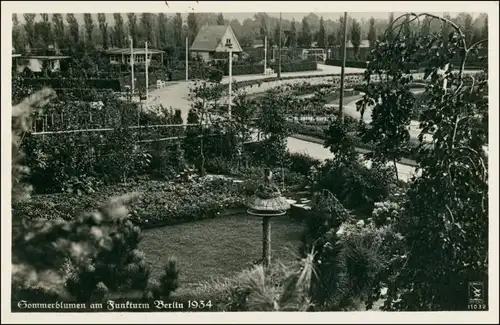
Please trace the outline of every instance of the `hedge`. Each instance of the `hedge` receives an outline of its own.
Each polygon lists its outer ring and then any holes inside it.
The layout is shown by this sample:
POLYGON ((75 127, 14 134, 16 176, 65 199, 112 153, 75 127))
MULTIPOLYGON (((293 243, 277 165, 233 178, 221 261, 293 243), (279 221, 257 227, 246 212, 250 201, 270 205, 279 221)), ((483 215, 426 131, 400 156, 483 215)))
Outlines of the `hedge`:
POLYGON ((89 88, 98 89, 110 89, 116 91, 120 91, 121 87, 119 79, 99 79, 95 78, 83 79, 59 78, 22 78, 23 85, 30 86, 37 88, 43 86, 47 86, 56 89, 66 88, 73 89, 89 88))
MULTIPOLYGON (((345 67, 360 68, 367 68, 367 63, 368 62, 364 61, 346 60, 345 65, 345 67)), ((337 66, 341 66, 342 64, 342 60, 336 59, 327 59, 325 62, 326 65, 337 66)))
MULTIPOLYGON (((291 72, 308 71, 312 71, 317 70, 317 61, 302 61, 300 62, 283 62, 281 65, 281 72, 291 72)), ((257 74, 263 74, 264 70, 264 64, 252 64, 242 65, 234 64, 232 67, 232 75, 257 74)), ((268 67, 272 69, 276 72, 278 71, 278 63, 270 63, 268 67)), ((224 67, 224 74, 228 76, 228 66, 227 63, 224 67)))
MULTIPOLYGON (((466 62, 465 69, 483 69, 488 67, 488 63, 487 60, 473 59, 475 60, 470 60, 466 62)), ((369 62, 365 61, 346 60, 345 66, 355 68, 367 68, 369 62)), ((327 59, 325 62, 326 65, 337 66, 342 66, 342 60, 338 59, 327 59)), ((417 70, 422 69, 416 64, 409 64, 409 69, 413 70, 417 70)), ((452 65, 457 67, 460 66, 461 62, 456 60, 451 61, 452 65)))
MULTIPOLYGON (((156 85, 157 80, 162 80, 164 81, 168 79, 168 74, 162 71, 154 71, 156 72, 151 72, 148 74, 148 78, 149 86, 153 86, 156 85)), ((145 86, 145 72, 137 72, 134 74, 134 78, 136 79, 135 83, 135 87, 138 88, 144 88, 145 86)), ((125 74, 121 76, 120 80, 122 87, 126 85, 130 85, 131 83, 131 74, 125 74)))

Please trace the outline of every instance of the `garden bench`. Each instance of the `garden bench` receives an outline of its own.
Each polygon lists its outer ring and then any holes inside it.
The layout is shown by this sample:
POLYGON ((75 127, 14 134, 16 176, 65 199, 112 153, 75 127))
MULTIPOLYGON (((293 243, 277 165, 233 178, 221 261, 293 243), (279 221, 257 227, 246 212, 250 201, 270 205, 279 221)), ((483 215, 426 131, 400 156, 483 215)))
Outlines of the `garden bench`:
POLYGON ((270 75, 274 74, 274 70, 270 68, 267 68, 264 73, 266 75, 270 75))
POLYGON ((157 80, 157 89, 160 89, 165 87, 166 86, 166 82, 161 80, 157 80))

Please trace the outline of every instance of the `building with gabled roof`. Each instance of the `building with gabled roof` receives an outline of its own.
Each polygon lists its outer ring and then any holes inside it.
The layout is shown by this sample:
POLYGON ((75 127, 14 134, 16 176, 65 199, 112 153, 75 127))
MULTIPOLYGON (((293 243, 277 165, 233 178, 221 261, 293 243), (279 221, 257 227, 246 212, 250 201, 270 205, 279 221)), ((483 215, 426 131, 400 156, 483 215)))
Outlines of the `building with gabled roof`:
MULTIPOLYGON (((108 56, 111 64, 130 64, 131 54, 133 54, 134 60, 134 64, 144 64, 146 61, 146 52, 145 48, 133 48, 132 50, 129 48, 113 48, 109 49, 105 52, 108 56)), ((148 57, 147 60, 149 64, 153 59, 163 64, 163 57, 164 51, 155 49, 148 49, 147 54, 148 57)))
POLYGON ((199 55, 204 61, 208 61, 221 57, 217 53, 229 52, 229 44, 231 44, 231 51, 235 54, 239 54, 243 52, 241 47, 231 27, 230 26, 214 25, 210 26, 208 25, 201 28, 192 44, 190 48, 191 55, 194 56, 199 55))

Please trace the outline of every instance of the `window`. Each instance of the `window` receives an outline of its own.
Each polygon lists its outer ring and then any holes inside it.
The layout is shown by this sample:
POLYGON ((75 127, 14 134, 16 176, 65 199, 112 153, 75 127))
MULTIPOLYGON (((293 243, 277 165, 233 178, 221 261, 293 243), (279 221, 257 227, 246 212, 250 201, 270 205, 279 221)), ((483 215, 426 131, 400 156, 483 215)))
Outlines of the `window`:
POLYGON ((226 45, 227 45, 231 44, 231 40, 232 39, 228 38, 226 40, 226 45))

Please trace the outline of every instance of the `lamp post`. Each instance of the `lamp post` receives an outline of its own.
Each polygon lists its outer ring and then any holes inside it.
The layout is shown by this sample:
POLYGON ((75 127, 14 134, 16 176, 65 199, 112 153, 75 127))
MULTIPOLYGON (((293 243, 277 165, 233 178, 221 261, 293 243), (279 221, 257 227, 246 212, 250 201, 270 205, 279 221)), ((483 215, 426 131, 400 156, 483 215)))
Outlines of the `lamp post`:
POLYGON ((189 50, 189 39, 190 38, 186 37, 186 42, 185 47, 186 45, 185 63, 185 75, 186 83, 188 80, 188 68, 189 50))
POLYGON ((226 47, 228 48, 229 54, 229 69, 228 67, 229 73, 229 77, 228 100, 228 116, 231 117, 232 94, 232 47, 233 45, 230 41, 226 43, 226 47))
POLYGON ((281 196, 281 191, 272 183, 272 172, 268 169, 265 170, 264 182, 259 186, 254 195, 250 200, 247 205, 248 208, 247 213, 252 216, 261 217, 263 221, 263 234, 262 261, 264 266, 269 266, 271 262, 271 225, 270 221, 272 217, 276 217, 285 215, 290 206, 287 200, 281 196))
POLYGON ((339 107, 339 113, 341 124, 345 123, 344 122, 343 108, 344 90, 345 85, 344 84, 345 72, 346 54, 347 32, 347 12, 344 12, 343 36, 342 54, 341 75, 340 86, 339 107))
POLYGON ((133 96, 135 89, 135 85, 134 68, 134 64, 133 45, 133 41, 132 36, 129 36, 130 46, 130 56, 131 74, 131 96, 133 96))
POLYGON ((149 86, 148 67, 148 42, 145 42, 145 74, 146 92, 146 108, 148 108, 149 90, 149 86))
POLYGON ((282 28, 282 14, 280 11, 279 28, 279 54, 278 61, 279 59, 278 70, 278 78, 281 78, 281 70, 282 52, 281 54, 282 46, 281 38, 282 28))
POLYGON ((266 73, 267 67, 267 36, 265 36, 264 41, 264 74, 266 73))

